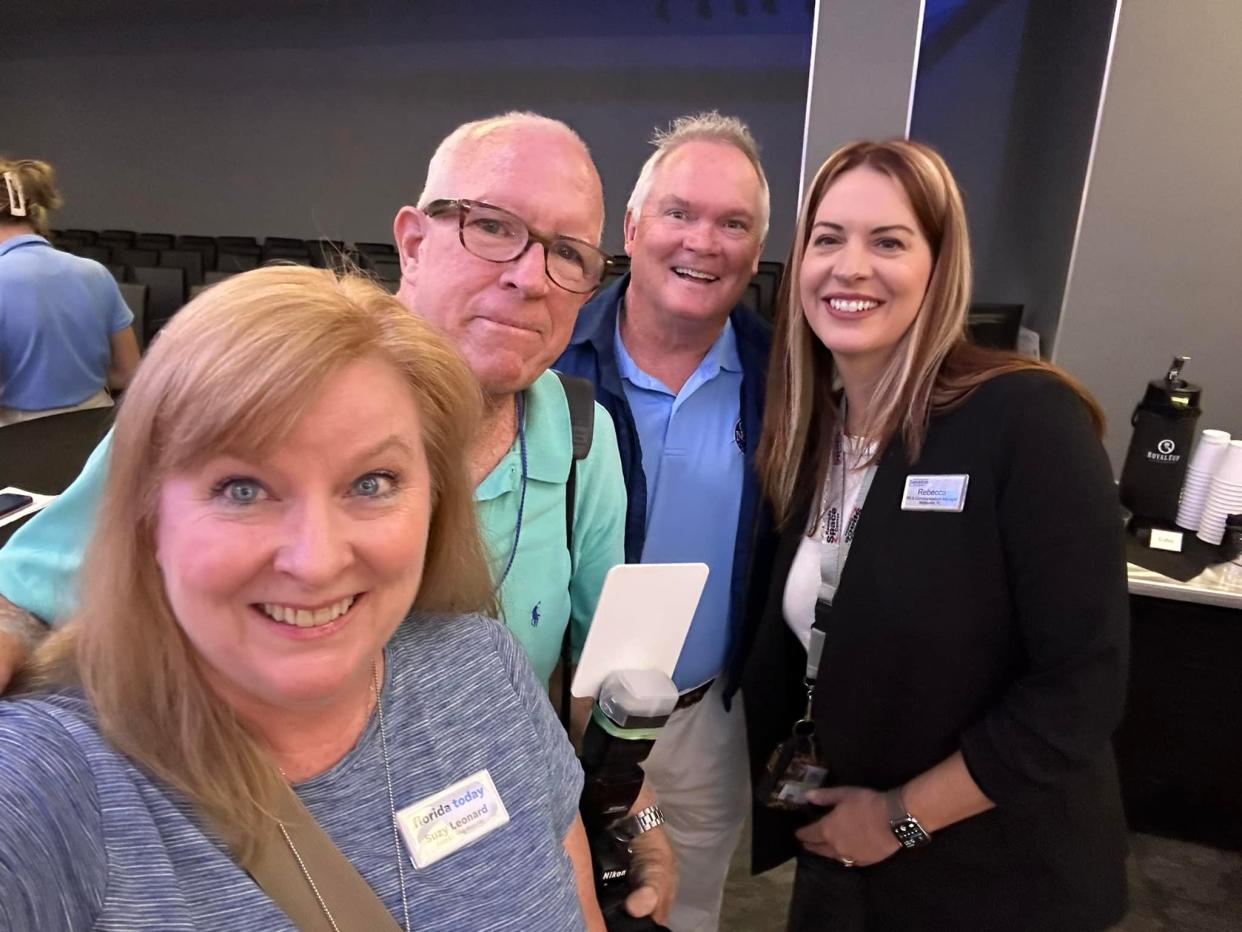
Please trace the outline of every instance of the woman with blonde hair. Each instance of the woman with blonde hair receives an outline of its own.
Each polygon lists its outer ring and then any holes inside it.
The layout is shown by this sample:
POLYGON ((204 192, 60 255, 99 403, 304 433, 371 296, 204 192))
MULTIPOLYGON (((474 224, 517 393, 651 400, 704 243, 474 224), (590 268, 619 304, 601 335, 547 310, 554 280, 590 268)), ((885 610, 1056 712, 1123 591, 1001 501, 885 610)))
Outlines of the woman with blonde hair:
POLYGON ((481 413, 480 391, 464 362, 433 329, 371 283, 321 270, 274 266, 237 276, 202 293, 163 330, 137 375, 118 416, 99 525, 87 553, 77 616, 40 646, 0 715, 0 928, 253 929, 509 929, 601 927, 578 808, 581 769, 522 651, 503 626, 481 615, 493 610, 490 579, 475 520, 466 454, 481 413))
POLYGON ((1125 910, 1124 827, 1110 742, 1124 698, 1128 619, 1120 515, 1109 464, 1098 438, 1103 423, 1097 406, 1074 381, 1048 364, 971 345, 965 327, 970 297, 970 253, 962 199, 946 163, 925 144, 896 140, 853 143, 833 153, 815 175, 800 216, 777 319, 760 462, 774 526, 752 574, 748 656, 733 671, 744 692, 756 790, 754 868, 762 871, 795 855, 799 862, 788 926, 792 930, 1097 930, 1119 921, 1125 910))
POLYGON ((0 426, 79 408, 107 407, 112 404, 108 389, 124 389, 139 361, 139 347, 131 326, 133 317, 110 273, 100 263, 56 250, 47 240, 49 213, 62 205, 51 165, 38 160, 10 160, 0 157, 0 426))

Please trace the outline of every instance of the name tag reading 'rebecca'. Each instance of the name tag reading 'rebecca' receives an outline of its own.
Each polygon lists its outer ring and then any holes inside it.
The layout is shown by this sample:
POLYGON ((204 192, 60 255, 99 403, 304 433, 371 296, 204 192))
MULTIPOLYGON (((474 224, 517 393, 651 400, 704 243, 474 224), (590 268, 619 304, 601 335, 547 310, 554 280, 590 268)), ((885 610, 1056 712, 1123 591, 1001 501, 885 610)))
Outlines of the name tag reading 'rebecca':
POLYGON ((425 868, 508 823, 509 817, 489 772, 484 769, 431 796, 407 806, 397 813, 398 824, 415 866, 425 868))
POLYGON ((907 475, 901 510, 912 511, 961 512, 964 508, 969 475, 907 475))

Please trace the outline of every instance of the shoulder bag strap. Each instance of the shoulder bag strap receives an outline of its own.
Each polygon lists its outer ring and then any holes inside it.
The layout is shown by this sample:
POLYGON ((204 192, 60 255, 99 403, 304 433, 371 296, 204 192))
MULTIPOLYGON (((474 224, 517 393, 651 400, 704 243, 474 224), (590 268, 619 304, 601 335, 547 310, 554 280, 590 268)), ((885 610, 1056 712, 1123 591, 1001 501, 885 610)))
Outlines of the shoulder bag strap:
MULTIPOLYGON (((576 486, 577 464, 589 454, 593 437, 595 409, 594 388, 589 380, 557 372, 566 396, 570 416, 573 453, 571 467, 567 478, 565 495, 566 509, 566 545, 570 555, 572 575, 574 514, 576 499, 576 486)), ((569 730, 571 696, 569 671, 572 663, 571 633, 572 619, 565 629, 561 647, 561 699, 560 704, 562 723, 569 730)))
MULTIPOLYGON (((399 932, 401 928, 374 891, 332 841, 290 787, 278 813, 320 895, 339 925, 382 932, 399 932)), ((277 831, 263 847, 248 872, 254 880, 303 932, 334 932, 298 860, 281 834, 277 831)), ((378 834, 386 841, 390 836, 386 831, 378 834)))

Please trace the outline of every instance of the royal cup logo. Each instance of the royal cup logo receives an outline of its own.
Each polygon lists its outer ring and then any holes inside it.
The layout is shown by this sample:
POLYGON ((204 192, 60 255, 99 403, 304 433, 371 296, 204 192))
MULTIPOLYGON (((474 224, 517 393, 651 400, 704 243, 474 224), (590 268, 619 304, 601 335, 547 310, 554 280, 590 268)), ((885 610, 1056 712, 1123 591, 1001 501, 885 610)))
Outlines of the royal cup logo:
POLYGON ((1156 446, 1156 451, 1148 451, 1146 455, 1150 461, 1162 463, 1176 463, 1180 461, 1181 455, 1175 453, 1176 447, 1175 441, 1167 438, 1159 441, 1156 446))

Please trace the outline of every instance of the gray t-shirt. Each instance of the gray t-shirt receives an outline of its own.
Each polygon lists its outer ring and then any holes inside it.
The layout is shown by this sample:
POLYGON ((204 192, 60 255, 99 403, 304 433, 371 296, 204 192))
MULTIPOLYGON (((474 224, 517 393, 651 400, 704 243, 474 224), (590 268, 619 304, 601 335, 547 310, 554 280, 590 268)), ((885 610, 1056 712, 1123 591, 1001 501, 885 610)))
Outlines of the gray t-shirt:
MULTIPOLYGON (((419 931, 570 930, 583 928, 571 864, 562 844, 576 814, 583 775, 567 739, 519 646, 499 623, 480 617, 413 616, 405 621, 388 646, 382 695, 396 807, 400 809, 487 768, 509 815, 511 822, 426 868, 415 870, 403 847, 411 925, 419 931)), ((102 738, 90 708, 80 695, 65 694, 0 702, 0 930, 155 930, 226 929, 235 932, 293 930, 289 919, 235 863, 217 840, 201 831, 184 799, 138 768, 102 738)), ((332 768, 295 788, 311 813, 401 923, 401 899, 377 719, 374 715, 354 748, 332 768)), ((352 932, 348 916, 336 918, 343 932, 352 932)))

